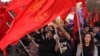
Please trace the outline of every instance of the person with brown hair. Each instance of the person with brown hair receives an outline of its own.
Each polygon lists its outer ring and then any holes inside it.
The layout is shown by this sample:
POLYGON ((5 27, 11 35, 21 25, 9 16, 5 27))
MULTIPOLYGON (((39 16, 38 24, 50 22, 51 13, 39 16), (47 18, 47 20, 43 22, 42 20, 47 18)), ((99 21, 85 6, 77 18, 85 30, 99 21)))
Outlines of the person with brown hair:
POLYGON ((98 56, 98 52, 97 48, 94 43, 92 35, 89 33, 85 33, 85 34, 82 39, 82 44, 79 44, 77 49, 76 56, 82 56, 80 55, 87 56, 98 56))

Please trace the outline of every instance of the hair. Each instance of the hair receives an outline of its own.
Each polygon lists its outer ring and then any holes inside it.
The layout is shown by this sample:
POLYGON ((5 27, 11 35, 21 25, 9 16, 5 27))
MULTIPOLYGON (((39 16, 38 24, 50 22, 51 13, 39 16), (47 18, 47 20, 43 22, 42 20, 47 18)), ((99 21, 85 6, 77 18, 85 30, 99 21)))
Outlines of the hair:
POLYGON ((52 30, 48 30, 47 32, 46 30, 46 33, 51 32, 54 37, 54 32, 52 30))
POLYGON ((83 28, 90 27, 90 25, 88 24, 84 24, 83 28))
POLYGON ((83 45, 83 49, 85 45, 85 40, 84 39, 87 34, 88 34, 92 37, 91 38, 89 46, 90 50, 90 54, 92 54, 93 56, 94 50, 94 43, 93 38, 91 33, 88 33, 84 34, 82 39, 83 45))
POLYGON ((100 21, 97 21, 94 23, 95 27, 100 27, 100 21))
POLYGON ((54 35, 55 34, 55 30, 54 26, 50 25, 47 27, 52 27, 53 31, 54 35))
POLYGON ((40 35, 44 35, 42 36, 46 37, 45 32, 46 34, 46 30, 45 30, 47 26, 47 25, 39 29, 40 35), (41 32, 41 29, 43 29, 43 32, 41 32))

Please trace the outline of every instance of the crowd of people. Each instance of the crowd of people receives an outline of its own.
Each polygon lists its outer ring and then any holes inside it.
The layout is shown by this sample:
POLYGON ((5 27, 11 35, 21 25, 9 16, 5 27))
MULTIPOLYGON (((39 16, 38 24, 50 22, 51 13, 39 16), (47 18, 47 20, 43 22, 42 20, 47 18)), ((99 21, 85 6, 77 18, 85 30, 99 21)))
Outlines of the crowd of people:
MULTIPOLYGON (((8 55, 9 56, 99 56, 100 54, 99 55, 100 48, 99 50, 100 44, 100 28, 99 24, 100 26, 99 22, 96 23, 94 27, 92 27, 88 24, 84 24, 83 29, 82 27, 80 31, 81 35, 81 37, 80 39, 79 32, 78 30, 76 34, 75 35, 74 37, 73 35, 73 29, 65 22, 63 25, 62 23, 60 24, 55 23, 56 25, 56 27, 52 25, 47 25, 40 29, 33 32, 29 34, 31 37, 26 36, 22 39, 20 40, 24 43, 26 50, 27 48, 27 53, 20 43, 19 42, 16 46, 10 45, 8 46, 6 50, 8 55)), ((1 49, 0 52, 0 56, 3 56, 3 53, 1 49)))

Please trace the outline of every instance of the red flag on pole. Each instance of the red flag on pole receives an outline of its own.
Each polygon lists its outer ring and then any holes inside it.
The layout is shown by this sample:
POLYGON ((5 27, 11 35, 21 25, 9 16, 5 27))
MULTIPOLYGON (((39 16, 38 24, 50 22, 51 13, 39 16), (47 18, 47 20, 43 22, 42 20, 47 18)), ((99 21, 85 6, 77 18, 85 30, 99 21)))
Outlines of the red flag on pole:
POLYGON ((76 2, 81 2, 81 0, 76 0, 76 2))
POLYGON ((86 19, 85 17, 86 22, 90 22, 91 12, 89 12, 86 17, 86 19))
POLYGON ((47 24, 53 20, 58 16, 63 14, 64 12, 68 11, 68 8, 75 6, 75 1, 73 0, 39 0, 36 4, 32 5, 34 4, 30 4, 30 6, 28 6, 26 10, 21 14, 17 17, 16 18, 13 22, 10 29, 4 37, 0 42, 1 45, 0 46, 1 49, 3 49, 7 47, 7 45, 12 44, 20 39, 25 35, 42 27, 47 24))
POLYGON ((85 7, 86 7, 86 0, 82 0, 82 6, 85 7))
MULTIPOLYGON (((11 22, 12 20, 12 19, 8 13, 7 11, 6 13, 6 10, 3 6, 1 2, 0 3, 0 42, 3 38, 5 34, 6 36, 6 31, 7 31, 9 27, 8 28, 7 22, 11 22)), ((4 54, 6 54, 5 50, 3 48, 4 54)))
POLYGON ((98 18, 98 13, 97 8, 94 14, 94 17, 93 22, 95 23, 100 20, 98 18))
POLYGON ((83 15, 86 20, 88 13, 88 12, 86 7, 84 7, 83 10, 83 15))
POLYGON ((91 17, 91 13, 90 11, 87 15, 86 19, 84 20, 90 24, 90 26, 94 26, 94 25, 93 21, 91 17))
POLYGON ((12 18, 6 10, 6 9, 0 1, 0 13, 3 17, 3 19, 4 17, 7 22, 11 22, 12 20, 12 18))
POLYGON ((75 14, 77 13, 75 12, 74 22, 73 33, 74 40, 76 40, 76 33, 78 30, 78 23, 77 20, 78 22, 77 17, 78 19, 80 18, 76 16, 79 16, 75 14))
POLYGON ((9 12, 6 11, 5 14, 5 16, 4 16, 7 22, 10 23, 11 23, 13 19, 9 13, 9 12))
POLYGON ((86 5, 85 0, 76 0, 77 4, 78 2, 82 2, 82 6, 85 7, 86 7, 86 5))

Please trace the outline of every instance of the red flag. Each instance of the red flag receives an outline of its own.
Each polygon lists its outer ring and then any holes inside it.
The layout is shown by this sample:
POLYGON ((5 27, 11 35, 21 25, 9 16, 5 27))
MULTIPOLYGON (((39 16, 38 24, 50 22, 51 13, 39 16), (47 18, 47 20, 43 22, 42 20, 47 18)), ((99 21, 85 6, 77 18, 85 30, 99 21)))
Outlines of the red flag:
POLYGON ((5 34, 5 33, 8 29, 7 24, 6 26, 6 21, 1 15, 0 18, 0 41, 2 38, 5 34))
MULTIPOLYGON (((0 3, 0 42, 4 36, 6 33, 6 32, 8 29, 9 28, 6 23, 9 22, 13 21, 10 19, 12 19, 8 13, 7 13, 5 8, 3 6, 1 2, 0 3)), ((4 54, 6 54, 5 50, 3 48, 4 54)))
POLYGON ((8 27, 6 24, 6 22, 7 22, 5 18, 5 14, 3 13, 5 13, 5 9, 4 8, 0 8, 0 40, 1 40, 3 36, 4 36, 6 31, 7 31, 8 27))
POLYGON ((82 0, 82 6, 85 7, 86 7, 86 0, 82 0))
POLYGON ((81 2, 81 0, 76 0, 76 2, 81 2))
POLYGON ((89 12, 85 20, 87 21, 85 22, 87 22, 91 25, 89 26, 94 26, 93 20, 92 20, 91 16, 91 12, 89 12))
POLYGON ((35 0, 13 0, 6 6, 7 10, 11 10, 17 8, 24 7, 30 3, 32 1, 34 2, 35 0))
POLYGON ((8 23, 11 23, 13 19, 10 14, 6 11, 5 14, 5 18, 8 23))
POLYGON ((86 7, 86 5, 85 0, 76 0, 77 4, 78 2, 82 2, 82 6, 85 7, 86 7))
POLYGON ((98 11, 96 10, 94 14, 94 18, 93 21, 95 24, 98 20, 99 22, 98 15, 98 11))
POLYGON ((8 22, 11 22, 12 20, 12 18, 6 10, 6 8, 4 8, 2 3, 0 1, 0 14, 1 14, 3 18, 6 18, 4 19, 8 22))
POLYGON ((79 28, 78 27, 81 27, 79 16, 77 12, 75 12, 74 22, 73 33, 74 40, 76 40, 76 34, 79 30, 78 31, 79 28), (78 25, 79 23, 79 26, 78 25))
POLYGON ((86 7, 84 7, 83 10, 83 15, 86 20, 88 13, 88 12, 86 7))
POLYGON ((89 12, 86 17, 86 19, 85 17, 86 22, 90 22, 91 12, 89 12))
POLYGON ((77 16, 75 14, 74 22, 73 33, 74 40, 76 40, 76 33, 78 30, 78 25, 77 20, 77 16))
POLYGON ((70 10, 66 12, 60 16, 63 21, 65 21, 66 17, 70 11, 71 8, 68 9, 70 10))
POLYGON ((1 2, 0 3, 0 40, 1 40, 3 36, 4 36, 6 31, 7 31, 8 28, 6 24, 5 13, 4 15, 5 11, 5 7, 4 9, 3 6, 1 2))
POLYGON ((68 8, 75 6, 75 1, 73 0, 39 0, 36 4, 32 5, 34 4, 30 4, 29 8, 28 6, 27 8, 24 12, 17 17, 16 18, 13 22, 10 29, 4 37, 0 42, 1 45, 0 46, 1 49, 3 49, 7 47, 7 45, 11 44, 17 41, 23 37, 25 35, 40 28, 44 26, 53 20, 58 16, 63 14, 64 12, 68 11, 68 8))
POLYGON ((26 8, 16 8, 12 10, 14 11, 12 12, 14 12, 16 16, 22 12, 24 12, 22 11, 26 8))

